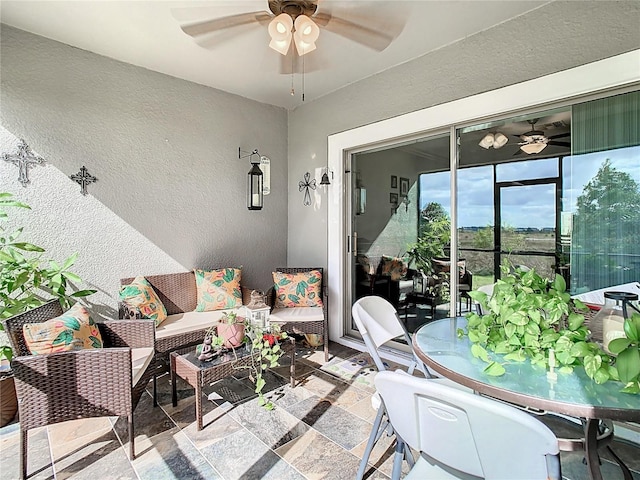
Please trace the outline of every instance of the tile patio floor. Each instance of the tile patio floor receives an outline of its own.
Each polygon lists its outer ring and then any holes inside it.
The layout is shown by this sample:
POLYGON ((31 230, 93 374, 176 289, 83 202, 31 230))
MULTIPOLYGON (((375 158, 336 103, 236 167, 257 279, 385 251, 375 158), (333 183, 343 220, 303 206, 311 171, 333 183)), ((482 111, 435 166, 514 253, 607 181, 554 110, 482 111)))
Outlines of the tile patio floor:
MULTIPOLYGON (((127 459, 126 424, 111 417, 73 421, 30 431, 29 472, 33 479, 153 480, 172 479, 197 480, 267 479, 280 480, 309 479, 354 479, 375 414, 370 405, 373 371, 367 364, 365 355, 332 343, 330 362, 324 365, 322 353, 299 348, 297 352, 297 386, 292 390, 288 385, 286 364, 268 377, 268 385, 277 406, 271 413, 258 406, 247 379, 242 377, 225 379, 206 390, 212 401, 204 401, 204 430, 197 432, 195 422, 194 392, 183 381, 178 382, 180 400, 176 409, 172 407, 168 375, 159 379, 159 407, 154 408, 150 394, 145 394, 135 412, 137 458, 132 463, 127 459)), ((9 480, 19 477, 19 425, 14 422, 0 430, 0 480, 9 480)), ((394 438, 383 438, 374 451, 371 460, 370 479, 390 478, 394 438)), ((563 473, 566 479, 579 480, 588 478, 580 453, 562 454, 563 473)), ((634 480, 640 479, 640 447, 636 444, 622 442, 616 446, 616 451, 634 471, 634 480)), ((617 466, 603 458, 602 472, 606 480, 623 479, 617 466)))

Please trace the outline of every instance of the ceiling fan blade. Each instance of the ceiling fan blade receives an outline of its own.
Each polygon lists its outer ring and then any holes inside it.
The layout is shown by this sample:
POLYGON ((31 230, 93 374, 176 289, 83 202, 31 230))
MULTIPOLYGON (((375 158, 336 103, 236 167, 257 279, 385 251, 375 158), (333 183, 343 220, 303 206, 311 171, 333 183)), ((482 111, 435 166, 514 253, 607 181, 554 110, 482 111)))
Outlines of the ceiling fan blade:
POLYGON ((325 13, 319 13, 311 17, 317 24, 325 29, 350 40, 377 51, 382 51, 388 47, 397 35, 388 34, 380 30, 357 24, 353 22, 325 13))
POLYGON ((204 35, 220 30, 239 26, 254 23, 262 23, 271 19, 272 15, 262 11, 232 15, 221 18, 185 23, 180 26, 184 33, 193 37, 204 35))
POLYGON ((571 147, 571 143, 569 142, 550 141, 549 140, 548 145, 551 145, 567 147, 571 147))
POLYGON ((549 140, 566 137, 570 136, 571 135, 570 131, 565 133, 553 135, 547 137, 549 140))

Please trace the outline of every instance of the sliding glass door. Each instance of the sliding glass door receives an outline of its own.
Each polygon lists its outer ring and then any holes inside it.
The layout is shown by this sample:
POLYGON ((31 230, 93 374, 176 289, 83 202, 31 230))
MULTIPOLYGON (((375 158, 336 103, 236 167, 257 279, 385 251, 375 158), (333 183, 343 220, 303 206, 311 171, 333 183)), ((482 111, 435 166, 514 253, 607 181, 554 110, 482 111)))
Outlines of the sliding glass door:
MULTIPOLYGON (((450 192, 448 176, 449 160, 449 135, 433 135, 426 138, 408 141, 391 147, 368 150, 351 156, 351 237, 349 256, 352 303, 363 296, 376 295, 385 298, 395 307, 411 332, 436 314, 442 317, 449 315, 447 300, 437 299, 442 305, 411 296, 414 290, 414 277, 421 267, 412 253, 419 249, 420 238, 429 227, 429 212, 435 203, 441 207, 447 222, 438 256, 443 256, 448 249, 450 192), (433 172, 433 176, 427 179, 422 172, 433 172)), ((355 326, 350 321, 349 330, 356 336, 355 326)))

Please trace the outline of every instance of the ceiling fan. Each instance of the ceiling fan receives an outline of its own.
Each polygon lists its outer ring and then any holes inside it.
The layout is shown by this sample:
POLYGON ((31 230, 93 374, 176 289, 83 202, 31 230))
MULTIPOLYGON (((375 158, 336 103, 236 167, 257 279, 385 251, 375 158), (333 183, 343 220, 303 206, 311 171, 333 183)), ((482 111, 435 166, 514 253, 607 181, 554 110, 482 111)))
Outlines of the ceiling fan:
POLYGON ((563 133, 550 136, 546 136, 542 130, 535 130, 535 124, 539 121, 538 117, 533 119, 528 119, 527 121, 531 126, 531 130, 520 135, 514 135, 521 140, 518 144, 521 148, 513 155, 518 155, 523 152, 529 155, 533 154, 537 154, 541 152, 549 145, 568 147, 572 146, 570 142, 556 141, 556 139, 570 136, 570 132, 563 133))
MULTIPOLYGON (((268 46, 285 57, 293 48, 291 42, 300 57, 316 49, 315 41, 319 38, 321 28, 377 51, 381 51, 388 47, 399 31, 393 34, 394 28, 386 28, 385 31, 338 17, 329 13, 318 12, 318 0, 268 0, 268 11, 257 11, 227 16, 220 18, 192 21, 181 25, 181 29, 188 35, 197 38, 223 30, 248 24, 267 25, 271 41, 268 46)), ((179 21, 178 16, 174 14, 179 21)))

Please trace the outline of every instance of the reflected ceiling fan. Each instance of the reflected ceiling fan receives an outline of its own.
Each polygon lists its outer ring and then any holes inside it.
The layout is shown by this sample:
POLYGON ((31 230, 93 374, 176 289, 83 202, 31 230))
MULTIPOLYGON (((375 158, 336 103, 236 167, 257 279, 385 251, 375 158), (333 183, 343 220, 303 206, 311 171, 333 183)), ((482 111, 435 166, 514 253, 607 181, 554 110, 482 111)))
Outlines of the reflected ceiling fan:
MULTIPOLYGON (((294 48, 298 55, 302 56, 316 49, 315 41, 320 37, 320 28, 327 30, 355 42, 375 50, 381 51, 388 47, 399 31, 393 34, 394 28, 385 28, 385 31, 338 17, 328 13, 318 12, 318 0, 268 0, 268 11, 247 12, 215 19, 207 19, 188 22, 181 25, 181 29, 188 35, 197 38, 223 30, 249 24, 268 25, 268 31, 271 38, 270 47, 274 50, 285 56, 294 48)), ((179 15, 174 14, 179 21, 179 15)))
POLYGON ((533 154, 537 154, 541 152, 549 145, 561 146, 566 147, 570 147, 572 143, 564 141, 557 141, 556 139, 570 136, 570 132, 563 133, 555 135, 547 136, 540 130, 535 130, 535 125, 538 121, 538 118, 526 120, 531 126, 531 130, 520 135, 514 135, 521 140, 518 144, 520 148, 514 155, 518 155, 523 152, 529 155, 533 154))

